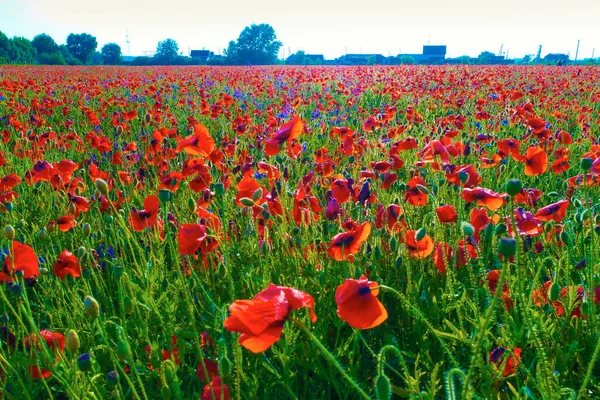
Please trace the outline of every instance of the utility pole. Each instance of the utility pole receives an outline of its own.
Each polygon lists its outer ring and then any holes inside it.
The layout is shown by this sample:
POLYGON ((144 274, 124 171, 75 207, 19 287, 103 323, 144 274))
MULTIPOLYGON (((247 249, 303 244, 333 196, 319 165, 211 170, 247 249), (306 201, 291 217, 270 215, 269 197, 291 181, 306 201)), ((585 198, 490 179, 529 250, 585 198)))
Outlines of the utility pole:
POLYGON ((126 31, 126 37, 127 51, 127 55, 130 56, 131 56, 130 43, 129 37, 128 35, 128 31, 126 31))
POLYGON ((592 53, 592 54, 591 58, 594 59, 595 48, 593 48, 592 53))
POLYGON ((574 61, 577 61, 579 48, 580 44, 580 40, 578 38, 576 52, 574 61))

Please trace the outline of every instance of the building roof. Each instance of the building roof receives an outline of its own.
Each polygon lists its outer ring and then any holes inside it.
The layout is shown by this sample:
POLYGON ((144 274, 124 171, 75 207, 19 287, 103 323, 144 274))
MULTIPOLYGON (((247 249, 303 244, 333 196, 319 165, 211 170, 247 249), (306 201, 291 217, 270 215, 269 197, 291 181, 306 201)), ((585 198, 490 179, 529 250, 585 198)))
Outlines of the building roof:
POLYGON ((191 50, 190 53, 190 57, 195 57, 206 58, 210 57, 214 55, 214 53, 208 50, 191 50))

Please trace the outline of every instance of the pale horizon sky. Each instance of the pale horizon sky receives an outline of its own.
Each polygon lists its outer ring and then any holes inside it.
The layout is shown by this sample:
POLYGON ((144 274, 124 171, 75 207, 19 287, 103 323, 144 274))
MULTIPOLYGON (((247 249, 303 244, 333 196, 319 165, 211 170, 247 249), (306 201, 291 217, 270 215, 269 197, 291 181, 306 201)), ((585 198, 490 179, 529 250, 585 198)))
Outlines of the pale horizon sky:
POLYGON ((292 2, 273 0, 249 0, 197 1, 170 0, 159 2, 144 0, 0 0, 0 30, 10 37, 23 36, 29 39, 40 33, 47 33, 59 44, 64 44, 69 33, 89 33, 97 38, 99 51, 105 43, 114 42, 120 45, 123 55, 135 56, 154 51, 158 42, 167 38, 176 39, 181 52, 188 55, 188 49, 206 49, 222 55, 230 40, 236 40, 244 27, 254 23, 269 23, 284 46, 278 56, 302 50, 309 54, 324 54, 326 59, 336 58, 346 53, 396 55, 400 53, 421 53, 423 44, 447 45, 447 57, 466 55, 475 57, 483 51, 499 52, 501 46, 511 59, 537 53, 538 45, 542 44, 542 57, 549 53, 566 53, 574 60, 578 39, 581 39, 578 58, 600 57, 600 0, 502 0, 498 2, 479 0, 446 1, 442 0, 416 1, 396 0, 367 1, 357 0, 307 0, 292 2), (127 32, 130 40, 130 52, 126 41, 127 32))

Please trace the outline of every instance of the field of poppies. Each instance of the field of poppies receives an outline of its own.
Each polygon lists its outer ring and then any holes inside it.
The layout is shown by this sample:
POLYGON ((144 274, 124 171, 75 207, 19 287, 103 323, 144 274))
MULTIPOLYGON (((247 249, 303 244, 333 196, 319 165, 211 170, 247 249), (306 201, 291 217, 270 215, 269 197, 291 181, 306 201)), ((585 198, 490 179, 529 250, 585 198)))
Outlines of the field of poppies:
POLYGON ((0 219, 4 230, 0 259, 0 397, 24 399, 240 399, 495 398, 547 399, 600 397, 600 86, 600 67, 490 66, 308 67, 220 68, 194 67, 0 67, 0 219))

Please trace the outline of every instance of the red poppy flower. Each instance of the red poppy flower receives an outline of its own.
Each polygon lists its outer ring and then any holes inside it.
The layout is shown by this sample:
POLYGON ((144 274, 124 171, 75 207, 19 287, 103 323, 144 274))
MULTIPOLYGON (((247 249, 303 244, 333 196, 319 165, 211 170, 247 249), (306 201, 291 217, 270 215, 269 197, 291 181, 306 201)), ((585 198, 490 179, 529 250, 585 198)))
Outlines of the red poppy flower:
POLYGON ((383 305, 377 298, 379 291, 377 282, 369 281, 366 276, 361 276, 359 280, 353 279, 348 279, 341 285, 337 287, 335 295, 338 316, 352 327, 359 329, 368 329, 373 328, 381 324, 387 319, 388 315, 387 311, 383 305))
POLYGON ((236 204, 241 207, 245 206, 239 201, 243 198, 252 198, 255 192, 261 187, 259 183, 253 178, 251 176, 247 176, 240 181, 237 186, 238 191, 236 195, 236 204))
POLYGON ((136 232, 142 231, 147 228, 151 228, 157 224, 158 213, 160 208, 159 203, 158 197, 154 195, 149 195, 144 201, 144 210, 137 210, 132 208, 130 211, 130 216, 129 220, 133 228, 136 232))
POLYGON ((206 228, 204 225, 196 224, 184 224, 179 227, 178 233, 179 253, 182 255, 188 255, 193 254, 198 251, 207 238, 206 233, 206 228))
POLYGON ((525 169, 524 173, 528 176, 534 176, 542 174, 547 170, 548 166, 548 157, 545 151, 541 147, 537 146, 532 146, 527 149, 525 156, 519 155, 518 157, 514 156, 517 161, 525 162, 525 169))
MULTIPOLYGON (((64 352, 66 341, 64 335, 47 330, 41 330, 39 333, 47 348, 53 353, 64 352)), ((52 375, 52 371, 41 367, 37 363, 34 365, 30 365, 27 369, 31 377, 35 379, 47 379, 52 375)), ((31 334, 25 338, 25 345, 27 349, 35 348, 35 349, 40 350, 39 336, 35 334, 31 334)), ((55 365, 60 360, 60 356, 57 353, 55 360, 55 365)))
POLYGON ((462 195, 463 199, 467 202, 477 202, 478 205, 486 207, 492 211, 495 211, 501 207, 505 204, 504 196, 493 191, 489 189, 478 187, 473 188, 463 188, 462 195))
POLYGON ((206 385, 203 389, 203 394, 202 392, 201 400, 210 400, 217 399, 230 400, 230 395, 229 391, 228 386, 222 383, 221 377, 216 377, 211 380, 210 385, 206 385))
POLYGON ((432 238, 426 234, 419 240, 416 239, 416 235, 417 231, 411 230, 406 230, 404 236, 403 234, 402 240, 406 245, 408 249, 409 256, 412 258, 425 258, 433 252, 434 248, 434 244, 432 238))
POLYGON ((453 184, 460 187, 460 186, 470 188, 476 186, 483 181, 482 179, 475 169, 474 165, 465 165, 452 167, 448 166, 444 168, 447 172, 446 173, 446 179, 453 184), (467 178, 465 182, 460 181, 459 173, 467 174, 467 178))
POLYGON ((328 254, 337 261, 348 260, 350 256, 358 253, 363 242, 367 240, 371 231, 371 225, 367 222, 366 222, 345 232, 335 235, 332 239, 328 250, 328 254))
POLYGON ((500 347, 491 351, 489 357, 489 361, 494 364, 503 371, 503 376, 506 377, 513 375, 520 364, 521 355, 522 351, 520 348, 514 348, 507 353, 507 349, 504 347, 500 347))
POLYGON ((570 204, 570 200, 562 200, 560 201, 541 208, 536 212, 535 217, 542 221, 549 221, 562 222, 565 218, 567 210, 570 204))
POLYGON ((34 251, 30 246, 14 241, 12 243, 12 253, 5 258, 4 265, 4 270, 0 272, 0 282, 8 282, 12 281, 12 274, 16 271, 22 271, 24 279, 39 276, 39 264, 37 256, 34 251))
POLYGON ((436 208, 436 213, 440 222, 443 223, 452 223, 456 222, 457 217, 457 213, 455 207, 452 205, 447 204, 436 208))
POLYGON ((209 157, 211 153, 215 148, 215 141, 210 135, 207 128, 201 124, 196 124, 193 129, 195 133, 180 141, 176 149, 177 152, 184 151, 190 155, 198 155, 204 157, 209 157))
POLYGON ((280 145, 286 142, 290 142, 300 136, 304 130, 304 123, 298 116, 294 116, 292 120, 281 126, 274 134, 272 138, 265 141, 265 154, 269 156, 275 155, 280 152, 280 145))
POLYGON ((71 277, 76 278, 81 276, 81 268, 77 257, 67 250, 63 250, 62 252, 53 266, 53 274, 57 276, 61 279, 65 279, 66 275, 70 275, 71 277))
POLYGON ((451 246, 446 243, 440 242, 436 247, 432 257, 434 264, 440 273, 440 274, 444 274, 452 259, 453 254, 453 250, 451 246))
POLYGON ((229 306, 230 315, 224 322, 225 329, 231 332, 240 332, 239 342, 242 346, 255 353, 263 352, 278 340, 283 330, 284 323, 288 316, 290 311, 305 307, 309 308, 311 321, 315 322, 317 318, 314 312, 314 300, 312 296, 301 291, 286 287, 282 287, 270 284, 268 288, 256 295, 253 300, 237 300, 229 306))
MULTIPOLYGON (((217 376, 219 372, 218 363, 217 361, 209 360, 208 358, 204 358, 204 364, 209 375, 210 379, 212 379, 217 376)), ((197 368, 196 372, 196 376, 203 381, 206 379, 203 365, 200 363, 197 368)))
POLYGON ((425 206, 427 203, 428 196, 426 191, 423 191, 423 187, 425 187, 425 182, 420 176, 414 176, 408 183, 408 190, 406 191, 404 196, 408 203, 414 206, 425 206))
POLYGON ((63 216, 56 220, 56 223, 62 232, 66 232, 74 228, 77 224, 77 220, 76 222, 74 216, 69 215, 67 216, 63 216))
POLYGON ((475 208, 471 210, 470 219, 470 224, 472 225, 476 232, 478 232, 485 228, 491 221, 491 218, 489 217, 486 209, 482 207, 483 208, 478 208, 480 209, 475 208))

